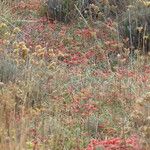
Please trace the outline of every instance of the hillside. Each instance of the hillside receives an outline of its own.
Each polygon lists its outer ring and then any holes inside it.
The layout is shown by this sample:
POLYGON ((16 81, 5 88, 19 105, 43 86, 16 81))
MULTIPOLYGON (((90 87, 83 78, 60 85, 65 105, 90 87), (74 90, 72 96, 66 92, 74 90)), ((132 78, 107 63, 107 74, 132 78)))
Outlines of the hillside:
POLYGON ((150 0, 94 0, 96 1, 66 0, 49 1, 43 0, 1 0, 0 3, 0 150, 150 150, 150 8, 150 0))

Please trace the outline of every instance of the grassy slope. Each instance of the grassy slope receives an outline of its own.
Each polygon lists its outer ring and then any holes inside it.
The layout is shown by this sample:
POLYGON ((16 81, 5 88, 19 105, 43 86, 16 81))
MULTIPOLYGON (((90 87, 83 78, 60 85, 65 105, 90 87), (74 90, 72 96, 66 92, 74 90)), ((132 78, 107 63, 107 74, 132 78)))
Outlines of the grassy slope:
MULTIPOLYGON (((118 42, 118 35, 116 22, 105 22, 91 29, 85 28, 82 21, 71 25, 64 25, 59 23, 45 22, 45 18, 39 18, 33 5, 23 6, 26 4, 22 3, 17 10, 16 16, 12 15, 10 8, 6 11, 1 12, 0 25, 0 81, 0 149, 20 150, 27 149, 59 150, 86 149, 91 150, 89 143, 91 139, 96 139, 99 141, 107 140, 109 145, 109 139, 118 138, 125 140, 135 134, 140 137, 140 142, 144 145, 145 149, 149 148, 148 138, 150 133, 149 128, 149 109, 150 98, 149 94, 150 86, 150 78, 149 74, 150 68, 149 61, 149 57, 141 56, 137 51, 136 59, 129 57, 129 50, 125 48, 121 41, 118 42), (108 57, 108 53, 116 51, 118 52, 119 48, 119 53, 112 62, 108 57), (120 49, 124 49, 125 53, 120 53, 120 49)), ((129 150, 128 142, 124 143, 119 142, 129 150)), ((137 144, 131 143, 132 149, 137 149, 137 144)))

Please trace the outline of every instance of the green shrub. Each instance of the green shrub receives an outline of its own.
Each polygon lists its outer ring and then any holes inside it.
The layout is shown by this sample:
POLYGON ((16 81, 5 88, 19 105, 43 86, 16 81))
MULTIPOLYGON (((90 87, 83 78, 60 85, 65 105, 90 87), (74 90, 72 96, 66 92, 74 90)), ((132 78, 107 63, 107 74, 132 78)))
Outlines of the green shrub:
POLYGON ((135 0, 130 3, 127 8, 128 8, 119 19, 120 25, 119 23, 120 28, 120 32, 123 37, 128 37, 129 39, 129 46, 135 49, 137 49, 141 50, 145 53, 148 52, 149 48, 148 47, 149 42, 150 26, 150 20, 149 22, 150 14, 150 10, 148 5, 148 1, 139 1, 135 0))

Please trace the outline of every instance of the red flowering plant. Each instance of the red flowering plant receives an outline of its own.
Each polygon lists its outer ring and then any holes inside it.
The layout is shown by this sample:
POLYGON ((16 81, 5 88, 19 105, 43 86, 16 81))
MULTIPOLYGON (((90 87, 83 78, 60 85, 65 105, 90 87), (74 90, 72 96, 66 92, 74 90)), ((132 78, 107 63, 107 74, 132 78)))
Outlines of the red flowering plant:
POLYGON ((71 107, 71 111, 74 113, 79 114, 84 117, 90 116, 93 113, 97 111, 97 106, 95 102, 93 101, 92 100, 92 94, 90 90, 91 89, 85 88, 83 88, 79 93, 75 94, 73 94, 73 100, 70 107, 71 107))
POLYGON ((30 0, 28 1, 21 1, 16 3, 12 3, 13 6, 14 4, 13 11, 17 12, 15 11, 19 12, 17 11, 24 12, 26 10, 30 11, 28 10, 34 10, 35 11, 39 10, 39 9, 42 4, 40 0, 30 0))
POLYGON ((90 144, 89 144, 85 150, 95 150, 99 149, 106 150, 142 150, 140 144, 139 145, 139 140, 137 136, 132 136, 126 139, 118 138, 116 138, 105 140, 94 140, 96 139, 91 140, 90 144))

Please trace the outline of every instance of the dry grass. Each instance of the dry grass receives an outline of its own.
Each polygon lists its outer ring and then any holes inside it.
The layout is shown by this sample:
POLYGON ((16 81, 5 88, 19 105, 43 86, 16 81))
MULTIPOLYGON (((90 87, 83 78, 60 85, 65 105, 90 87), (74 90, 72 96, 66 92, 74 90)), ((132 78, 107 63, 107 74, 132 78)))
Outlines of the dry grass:
MULTIPOLYGON (((18 6, 22 9, 16 10, 13 16, 11 7, 5 4, 1 5, 0 20, 0 150, 86 150, 105 149, 106 146, 112 146, 116 149, 148 150, 150 146, 149 140, 150 138, 150 118, 149 113, 150 100, 149 96, 150 84, 150 60, 149 55, 144 56, 138 48, 132 56, 130 49, 127 45, 128 41, 122 38, 119 33, 118 25, 118 20, 107 19, 97 23, 94 22, 90 28, 85 27, 82 19, 74 24, 68 25, 64 25, 57 22, 51 22, 39 17, 37 13, 38 7, 33 11, 31 3, 24 2, 26 7, 18 6)), ((147 6, 146 1, 139 1, 143 4, 147 6)))

